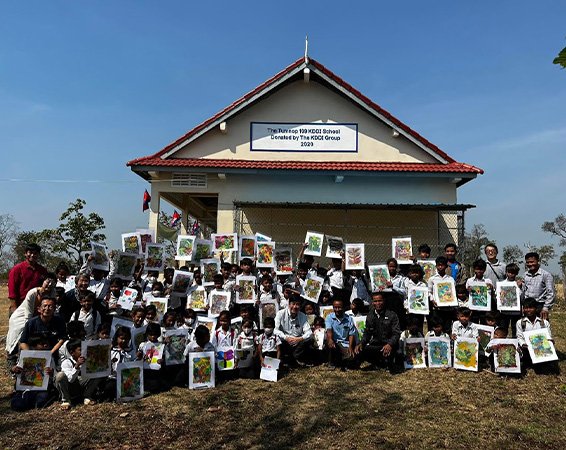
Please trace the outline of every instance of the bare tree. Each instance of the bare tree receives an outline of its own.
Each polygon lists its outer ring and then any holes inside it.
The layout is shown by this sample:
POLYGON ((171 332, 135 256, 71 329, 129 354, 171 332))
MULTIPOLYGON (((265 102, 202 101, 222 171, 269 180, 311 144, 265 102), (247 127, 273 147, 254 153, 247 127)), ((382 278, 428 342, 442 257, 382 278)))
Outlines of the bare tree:
POLYGON ((10 214, 2 214, 0 217, 0 271, 5 271, 10 264, 6 256, 14 242, 19 230, 19 226, 14 217, 10 214))

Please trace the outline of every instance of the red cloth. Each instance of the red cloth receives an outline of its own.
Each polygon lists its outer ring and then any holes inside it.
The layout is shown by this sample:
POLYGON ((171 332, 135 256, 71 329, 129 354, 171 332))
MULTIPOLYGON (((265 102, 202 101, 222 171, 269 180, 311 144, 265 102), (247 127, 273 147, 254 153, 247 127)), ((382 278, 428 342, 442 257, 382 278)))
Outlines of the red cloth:
POLYGON ((8 281, 9 299, 14 300, 18 306, 24 300, 27 293, 30 289, 41 286, 41 284, 47 273, 47 269, 39 264, 34 267, 30 265, 27 261, 23 261, 12 268, 10 272, 8 281))

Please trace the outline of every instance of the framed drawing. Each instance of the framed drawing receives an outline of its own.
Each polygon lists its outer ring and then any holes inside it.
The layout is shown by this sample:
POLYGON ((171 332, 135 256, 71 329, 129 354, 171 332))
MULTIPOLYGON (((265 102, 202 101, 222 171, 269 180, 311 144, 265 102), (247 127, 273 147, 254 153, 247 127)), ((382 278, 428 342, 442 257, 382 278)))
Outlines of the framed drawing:
POLYGON ((266 268, 274 267, 275 263, 274 255, 275 249, 275 242, 261 242, 257 241, 257 252, 256 267, 261 268, 268 267, 266 268))
POLYGON ((208 317, 218 317, 223 310, 228 310, 230 304, 231 296, 231 292, 218 292, 214 290, 209 293, 209 304, 208 317))
POLYGON ((436 265, 435 260, 418 260, 417 263, 422 269, 423 271, 423 281, 428 284, 428 280, 433 276, 437 274, 436 265))
POLYGON ((451 344, 450 338, 446 337, 438 337, 434 336, 428 338, 428 364, 429 368, 442 368, 451 367, 452 363, 451 344))
POLYGON ((196 237, 191 235, 178 235, 176 245, 176 254, 175 259, 181 261, 192 261, 196 237))
POLYGON ((168 298, 164 297, 159 298, 155 297, 153 297, 146 300, 146 305, 155 305, 155 306, 157 310, 157 318, 160 323, 163 317, 168 308, 168 298))
POLYGON ((257 232, 255 234, 256 242, 271 242, 273 241, 271 237, 261 233, 257 232))
POLYGON ((521 300, 521 291, 516 282, 507 281, 497 282, 496 292, 497 304, 497 310, 502 311, 521 312, 520 298, 521 300))
POLYGON ((202 285, 206 287, 207 286, 213 286, 214 284, 213 278, 216 274, 220 273, 220 261, 216 259, 202 259, 201 262, 202 285))
POLYGON ((111 371, 111 356, 112 342, 109 338, 105 340, 90 340, 82 341, 81 346, 81 356, 84 356, 86 361, 81 367, 81 377, 85 379, 106 377, 110 375, 111 371))
POLYGON ((118 299, 117 303, 121 308, 126 310, 131 311, 136 301, 138 295, 138 291, 132 288, 124 288, 121 293, 118 299))
POLYGON ((215 352, 196 352, 194 353, 189 353, 187 357, 189 364, 189 389, 211 388, 215 387, 215 352))
POLYGON ((97 269, 105 271, 110 271, 110 262, 105 244, 94 242, 90 242, 91 250, 91 254, 94 259, 92 265, 93 269, 97 269))
POLYGON ((305 244, 307 244, 304 250, 304 255, 316 256, 320 257, 322 252, 322 247, 324 236, 324 234, 312 231, 307 231, 305 239, 305 244))
POLYGON ((326 320, 327 316, 334 312, 333 310, 333 306, 329 306, 331 305, 327 306, 320 306, 319 309, 319 316, 326 320))
POLYGON ((260 303, 259 308, 259 320, 262 327, 263 327, 263 323, 264 319, 269 317, 274 319, 278 311, 278 303, 274 300, 270 300, 266 301, 260 303))
POLYGON ((373 265, 368 267, 369 269, 369 274, 371 285, 371 292, 381 291, 387 288, 387 283, 391 281, 390 274, 387 265, 373 265))
POLYGON ((239 288, 236 292, 236 303, 241 304, 251 304, 255 303, 256 299, 256 277, 252 276, 238 275, 236 278, 236 286, 239 288))
POLYGON ((493 339, 494 331, 495 328, 491 326, 485 325, 478 325, 480 324, 476 325, 476 326, 478 330, 479 338, 480 348, 485 351, 486 348, 488 343, 493 339))
POLYGON ((219 371, 230 370, 235 370, 235 351, 233 347, 219 347, 216 352, 215 357, 216 363, 216 367, 219 371))
POLYGON ((550 361, 558 360, 557 354, 549 333, 548 328, 544 328, 523 332, 524 336, 533 365, 534 364, 550 361))
POLYGON ((425 344, 424 338, 407 338, 404 342, 403 351, 404 349, 404 365, 405 369, 420 368, 426 368, 425 351, 424 352, 425 344))
POLYGON ((187 297, 187 301, 186 308, 188 309, 192 309, 195 311, 205 311, 207 303, 207 297, 205 288, 201 286, 197 286, 193 288, 195 289, 190 289, 187 297))
POLYGON ((358 244, 345 244, 345 270, 364 270, 365 266, 365 245, 362 243, 358 244))
POLYGON ((245 258, 248 258, 253 260, 256 254, 256 236, 239 236, 239 245, 238 260, 240 261, 245 258))
POLYGON ((136 233, 140 234, 141 252, 143 254, 145 254, 146 249, 146 245, 149 243, 156 243, 156 234, 154 229, 136 229, 136 233))
POLYGON ((292 274, 293 270, 293 266, 292 251, 291 247, 279 247, 274 250, 275 266, 275 270, 277 275, 281 275, 292 274))
POLYGON ((342 258, 341 252, 344 250, 344 243, 343 238, 339 237, 331 236, 326 235, 327 250, 326 251, 326 257, 331 258, 342 258))
POLYGON ((305 284, 303 288, 303 298, 309 301, 314 303, 318 303, 320 294, 323 288, 324 279, 315 275, 309 275, 305 281, 305 284))
POLYGON ((478 371, 478 365, 479 343, 475 338, 459 337, 454 341, 454 352, 453 356, 454 364, 454 368, 469 371, 478 371))
POLYGON ((143 358, 143 363, 144 369, 160 370, 162 366, 163 354, 165 343, 160 343, 146 342, 142 348, 143 358))
POLYGON ((129 362, 118 363, 116 369, 116 402, 125 402, 132 401, 143 398, 144 392, 143 361, 133 361, 129 362))
POLYGON ((126 233, 121 235, 122 243, 122 248, 123 252, 139 255, 144 255, 144 251, 142 253, 141 238, 139 233, 126 233))
POLYGON ((119 278, 126 281, 129 281, 133 279, 133 275, 136 267, 139 255, 134 254, 125 252, 118 252, 117 257, 116 270, 115 277, 119 278))
POLYGON ((410 236, 404 237, 398 237, 392 238, 392 257, 396 259, 398 263, 412 263, 412 240, 410 236))
POLYGON ((204 259, 208 259, 212 253, 212 241, 203 239, 195 239, 193 251, 193 262, 200 263, 204 259))
POLYGON ((364 334, 366 326, 366 322, 367 316, 356 316, 358 317, 353 317, 353 321, 355 326, 357 330, 357 342, 360 343, 364 334))
POLYGON ((165 342, 164 359, 167 366, 174 365, 185 364, 185 359, 184 352, 187 344, 188 344, 188 329, 177 329, 175 330, 166 330, 164 334, 165 342))
POLYGON ((145 262, 144 271, 156 271, 163 272, 165 265, 165 244, 159 244, 147 243, 146 246, 145 262))
POLYGON ((407 300, 409 313, 418 314, 429 315, 429 291, 427 287, 423 287, 411 286, 408 290, 407 300))
POLYGON ((17 366, 22 368, 22 372, 17 375, 16 382, 16 391, 47 391, 50 377, 45 371, 51 364, 51 351, 21 350, 18 361, 17 366))
POLYGON ((454 306, 458 306, 457 296, 456 295, 454 279, 450 277, 445 278, 447 279, 438 280, 434 280, 433 285, 433 297, 438 307, 454 306))
POLYGON ((171 291, 176 294, 186 295, 193 282, 194 274, 190 272, 179 270, 175 270, 172 280, 171 291))
POLYGON ((238 238, 236 233, 231 233, 227 234, 212 234, 211 238, 213 245, 213 250, 218 251, 236 251, 238 248, 238 238))
POLYGON ((491 347, 494 357, 494 364, 495 372, 502 373, 521 373, 521 369, 520 356, 518 350, 518 339, 493 339, 491 342, 491 347))
POLYGON ((481 281, 472 281, 469 285, 470 289, 469 294, 469 299, 468 306, 470 310, 487 311, 491 311, 491 289, 485 282, 481 281))

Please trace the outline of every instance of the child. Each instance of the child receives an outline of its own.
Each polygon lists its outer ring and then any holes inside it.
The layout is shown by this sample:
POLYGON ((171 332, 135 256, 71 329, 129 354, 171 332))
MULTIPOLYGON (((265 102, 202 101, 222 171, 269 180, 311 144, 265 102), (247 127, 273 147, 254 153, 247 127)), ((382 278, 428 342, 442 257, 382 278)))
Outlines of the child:
POLYGON ((175 330, 177 329, 176 324, 176 315, 173 311, 169 310, 163 316, 161 330, 161 336, 164 336, 165 332, 168 331, 175 330))
POLYGON ((405 348, 405 341, 409 338, 424 338, 421 328, 422 325, 419 319, 416 315, 409 315, 407 318, 407 329, 401 333, 399 344, 398 357, 397 365, 398 363, 400 367, 404 364, 403 363, 405 348))
POLYGON ((352 285, 352 292, 350 298, 350 302, 352 302, 357 298, 361 299, 364 306, 369 306, 371 302, 371 297, 369 293, 368 284, 365 274, 362 270, 354 270, 351 277, 352 285))
POLYGON ((260 289, 258 299, 258 305, 264 302, 269 302, 276 301, 278 310, 280 307, 280 296, 276 289, 273 288, 273 279, 270 275, 266 275, 261 278, 260 283, 260 289))
POLYGON ((281 352, 280 348, 281 344, 281 340, 279 336, 274 333, 275 323, 274 318, 268 317, 263 320, 263 326, 264 332, 259 336, 257 350, 259 357, 261 366, 264 366, 264 358, 267 356, 274 358, 281 359, 281 352))
MULTIPOLYGON (((494 299, 494 286, 492 280, 484 277, 485 272, 487 267, 486 261, 480 258, 473 262, 474 277, 467 278, 466 284, 466 288, 469 294, 471 291, 471 287, 473 283, 484 282, 488 287, 491 293, 491 298, 494 299)), ((485 316, 485 313, 479 313, 478 316, 478 320, 482 320, 485 316)), ((494 303, 492 299, 492 310, 494 310, 494 303)))
POLYGON ((428 320, 428 324, 429 330, 425 336, 425 352, 428 352, 428 342, 431 337, 436 337, 451 338, 448 334, 443 331, 443 327, 442 320, 433 314, 428 320))
MULTIPOLYGON (((53 395, 53 381, 52 379, 54 371, 53 366, 54 362, 51 358, 51 366, 45 368, 45 375, 49 377, 49 383, 46 391, 31 390, 19 391, 14 391, 11 401, 11 409, 18 411, 24 411, 36 408, 43 408, 48 406, 55 399, 53 395)), ((30 350, 42 351, 46 351, 50 350, 49 345, 49 341, 43 336, 31 336, 28 343, 30 350)), ((23 372, 23 367, 16 365, 10 369, 14 377, 23 372)))
POLYGON ((56 375, 55 384, 59 392, 61 399, 61 409, 66 410, 70 409, 72 400, 77 397, 84 397, 83 403, 86 405, 91 405, 96 403, 94 396, 102 378, 97 378, 85 379, 80 376, 81 367, 86 361, 85 357, 81 354, 81 341, 77 339, 67 342, 67 350, 69 357, 63 360, 61 366, 61 372, 56 375))
POLYGON ((326 274, 326 284, 328 285, 333 298, 340 292, 344 289, 345 275, 344 277, 345 265, 345 260, 343 250, 340 258, 332 258, 331 262, 333 267, 330 267, 326 274))
POLYGON ((209 330, 206 326, 202 325, 198 325, 195 330, 193 334, 193 339, 187 345, 184 352, 185 356, 192 352, 214 352, 215 350, 214 345, 210 341, 210 334, 209 330))
POLYGON ((157 308, 155 304, 150 304, 145 307, 145 314, 144 325, 146 325, 150 323, 158 323, 157 316, 157 308))
POLYGON ((351 309, 345 312, 347 313, 344 313, 353 317, 360 317, 364 315, 365 304, 363 300, 359 298, 356 298, 352 300, 351 305, 351 309))
POLYGON ((470 321, 472 314, 471 310, 467 308, 459 308, 457 314, 457 321, 453 322, 451 336, 452 340, 456 340, 459 337, 465 337, 474 338, 479 340, 479 333, 476 325, 470 321))
POLYGON ((429 245, 425 243, 424 243, 418 246, 418 259, 425 260, 430 258, 431 253, 431 249, 429 245))
POLYGON ((258 339, 257 334, 253 329, 254 322, 249 319, 242 322, 242 330, 237 339, 236 349, 239 361, 238 360, 239 375, 243 378, 253 378, 255 369, 253 364, 256 355, 257 339, 258 339))
MULTIPOLYGON (((215 294, 228 292, 223 289, 224 280, 221 274, 216 274, 213 276, 214 288, 208 293, 208 304, 205 309, 209 310, 209 315, 213 313, 210 310, 212 303, 212 296, 215 294)), ((225 309, 229 310, 231 306, 231 298, 228 304, 225 309)), ((214 315, 211 316, 214 317, 214 315)))
POLYGON ((428 284, 429 292, 429 296, 432 300, 433 307, 437 316, 442 322, 444 332, 449 332, 451 329, 453 320, 455 319, 456 307, 446 307, 446 306, 439 308, 433 298, 433 287, 435 282, 445 281, 450 279, 450 275, 446 273, 448 261, 443 255, 436 258, 435 262, 437 273, 429 278, 428 284))
MULTIPOLYGON (((487 344, 485 351, 486 355, 489 355, 489 363, 491 371, 495 373, 495 364, 494 360, 497 354, 498 350, 498 346, 493 343, 493 339, 503 339, 507 338, 507 330, 500 327, 496 327, 494 331, 494 336, 492 340, 487 344)), ((521 349, 517 348, 518 352, 521 349)))
POLYGON ((469 304, 469 292, 465 284, 460 284, 455 287, 456 291, 456 294, 459 308, 468 308, 469 304))
MULTIPOLYGON (((145 334, 145 340, 139 345, 137 353, 137 359, 148 362, 152 359, 153 349, 156 348, 163 347, 163 343, 160 343, 161 331, 161 327, 156 323, 148 323, 145 334), (147 345, 152 343, 152 346, 147 345), (150 347, 149 353, 147 353, 150 347)), ((144 389, 149 392, 156 393, 164 391, 166 388, 162 374, 162 367, 159 369, 154 369, 150 367, 144 367, 144 389)), ((163 365, 163 359, 161 358, 156 361, 158 365, 163 365)))
POLYGON ((559 371, 558 366, 555 361, 533 364, 528 349, 524 335, 524 332, 534 330, 547 328, 550 339, 553 342, 550 324, 547 320, 541 318, 537 311, 538 304, 536 299, 532 298, 525 298, 523 305, 523 317, 516 324, 518 344, 523 348, 521 361, 522 371, 524 374, 528 367, 532 367, 535 372, 539 374, 552 373, 559 371))
POLYGON ((493 327, 497 327, 500 320, 500 316, 498 312, 496 311, 489 311, 485 314, 484 321, 485 325, 493 327))
POLYGON ((326 338, 325 321, 323 317, 317 316, 313 322, 313 334, 312 347, 314 351, 313 362, 316 364, 321 364, 327 359, 325 356, 325 336, 326 338))
MULTIPOLYGON (((501 311, 500 320, 500 326, 508 331, 510 325, 511 327, 511 335, 513 339, 517 336, 517 332, 516 325, 521 316, 520 310, 516 312, 510 311, 501 311)), ((520 270, 518 265, 514 263, 510 263, 505 267, 506 279, 505 281, 514 282, 520 288, 522 283, 517 279, 520 270)), ((521 303, 524 299, 524 293, 521 289, 520 297, 521 303)))
POLYGON ((110 339, 111 329, 111 323, 107 322, 102 322, 104 323, 100 324, 97 330, 97 338, 100 340, 110 339))
POLYGON ((307 317, 307 320, 312 330, 313 326, 313 323, 316 317, 316 313, 314 304, 310 302, 305 302, 305 304, 303 308, 304 312, 307 317))
POLYGON ((255 321, 256 310, 255 309, 252 305, 242 305, 241 309, 240 310, 240 316, 242 320, 240 323, 240 325, 235 327, 239 333, 241 328, 241 324, 243 324, 243 321, 247 320, 251 320, 253 323, 253 329, 254 331, 258 331, 258 329, 257 325, 255 321))
POLYGON ((108 309, 110 315, 122 315, 123 312, 121 307, 119 307, 118 302, 123 286, 123 281, 119 278, 113 278, 110 282, 109 290, 106 296, 104 301, 108 309))
POLYGON ((408 280, 402 274, 398 272, 398 261, 394 258, 389 258, 386 263, 387 265, 391 280, 387 284, 387 288, 383 290, 384 297, 386 301, 387 308, 397 314, 399 321, 399 325, 401 329, 405 329, 406 325, 406 316, 404 304, 405 304, 406 290, 405 286, 408 280))
POLYGON ((66 327, 67 333, 68 338, 58 350, 59 354, 59 362, 62 362, 65 358, 69 358, 70 354, 68 353, 66 344, 71 340, 85 340, 86 334, 83 322, 77 320, 69 322, 66 327))
POLYGON ((101 313, 92 307, 96 300, 96 296, 93 292, 89 292, 83 297, 80 300, 81 310, 73 312, 71 320, 77 320, 83 322, 86 334, 86 339, 96 339, 96 332, 102 321, 101 313))
POLYGON ((125 327, 118 327, 115 332, 112 342, 111 359, 111 364, 112 366, 110 375, 106 381, 104 388, 104 398, 107 400, 111 400, 115 398, 116 394, 116 368, 119 363, 128 362, 132 359, 130 351, 131 332, 129 328, 125 327))
POLYGON ((212 337, 211 342, 215 349, 219 350, 218 349, 222 347, 234 347, 236 342, 236 335, 235 331, 231 325, 231 319, 229 311, 225 310, 220 313, 218 317, 218 326, 214 333, 212 337))
POLYGON ((409 306, 408 297, 410 288, 420 287, 427 288, 426 282, 422 281, 423 274, 423 270, 418 264, 414 264, 409 267, 407 275, 407 279, 405 284, 404 305, 405 311, 408 316, 415 317, 419 324, 419 329, 422 335, 423 329, 424 319, 424 315, 419 314, 417 315, 409 315, 409 306))
POLYGON ((133 323, 134 328, 140 328, 148 324, 145 323, 146 315, 145 308, 141 306, 134 306, 131 312, 131 316, 133 323))

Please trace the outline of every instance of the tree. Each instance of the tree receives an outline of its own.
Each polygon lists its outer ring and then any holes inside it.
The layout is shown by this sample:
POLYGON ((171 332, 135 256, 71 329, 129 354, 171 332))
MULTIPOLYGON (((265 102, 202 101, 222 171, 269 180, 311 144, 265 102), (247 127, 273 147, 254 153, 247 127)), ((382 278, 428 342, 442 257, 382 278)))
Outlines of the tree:
POLYGON ((46 267, 51 271, 55 270, 56 266, 62 261, 67 263, 73 269, 74 261, 69 260, 68 256, 55 249, 59 246, 59 238, 54 230, 46 229, 38 232, 34 231, 26 231, 18 233, 14 240, 12 247, 12 252, 15 263, 24 260, 25 248, 28 243, 37 243, 41 248, 40 263, 46 267))
POLYGON ((2 214, 0 217, 0 272, 6 271, 10 266, 9 258, 7 258, 10 247, 12 246, 18 232, 18 224, 15 219, 11 214, 2 214))
POLYGON ((104 219, 96 213, 92 212, 87 216, 82 213, 86 203, 83 199, 78 199, 72 203, 71 202, 68 208, 60 217, 61 224, 53 231, 60 240, 54 250, 65 254, 72 259, 79 266, 81 262, 81 257, 80 253, 90 248, 90 241, 101 242, 105 240, 107 236, 97 231, 105 229, 104 219))
POLYGON ((503 248, 503 259, 506 264, 515 263, 519 265, 521 264, 524 256, 524 251, 517 245, 508 245, 503 248))
POLYGON ((545 221, 541 227, 543 231, 547 232, 559 238, 560 239, 559 244, 561 246, 566 246, 566 217, 564 214, 560 214, 552 221, 545 221))
POLYGON ((553 63, 559 65, 560 65, 564 68, 566 68, 566 46, 565 48, 561 50, 556 58, 554 58, 553 63))
POLYGON ((463 242, 459 250, 459 258, 468 268, 472 267, 474 261, 482 256, 482 248, 489 243, 492 242, 487 235, 487 231, 483 224, 477 224, 472 227, 470 233, 465 233, 463 242))
POLYGON ((529 243, 525 244, 529 252, 535 252, 539 254, 540 260, 541 265, 546 266, 556 255, 555 251, 552 245, 535 246, 529 243))

